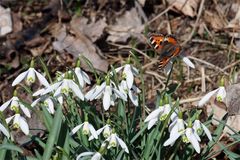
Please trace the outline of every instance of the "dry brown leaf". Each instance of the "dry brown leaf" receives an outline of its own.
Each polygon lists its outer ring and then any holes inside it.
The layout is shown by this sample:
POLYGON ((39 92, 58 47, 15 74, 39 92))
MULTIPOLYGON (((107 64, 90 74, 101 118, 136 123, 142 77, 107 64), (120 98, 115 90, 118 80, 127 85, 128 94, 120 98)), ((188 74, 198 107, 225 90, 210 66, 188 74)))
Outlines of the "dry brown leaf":
POLYGON ((107 25, 106 23, 106 19, 104 18, 97 20, 99 21, 88 23, 88 19, 84 17, 74 17, 71 22, 71 26, 75 28, 77 31, 82 33, 86 36, 93 42, 95 42, 103 33, 103 32, 107 25))
POLYGON ((144 27, 144 25, 143 25, 139 15, 138 14, 136 8, 133 8, 129 11, 127 11, 122 15, 116 19, 116 23, 114 25, 110 25, 107 29, 107 31, 110 35, 108 36, 107 41, 116 42, 120 42, 125 43, 130 36, 134 36, 139 34, 143 31, 144 27))
POLYGON ((226 133, 230 134, 231 135, 235 134, 231 129, 236 130, 234 131, 239 132, 240 130, 240 124, 239 126, 240 122, 240 115, 236 115, 234 116, 229 116, 227 121, 226 124, 232 128, 230 129, 228 128, 230 127, 225 126, 227 127, 225 127, 223 132, 226 133))
POLYGON ((183 13, 184 15, 192 17, 196 16, 197 12, 196 12, 198 8, 199 2, 199 0, 167 0, 168 3, 173 5, 173 7, 177 9, 179 11, 183 13))
POLYGON ((12 32, 12 25, 11 12, 10 8, 8 8, 6 9, 1 6, 0 7, 0 36, 3 36, 11 32, 12 32))
MULTIPOLYGON (((75 58, 75 59, 79 57, 80 53, 81 54, 87 58, 93 65, 98 70, 106 72, 108 68, 108 62, 100 57, 97 53, 96 46, 86 37, 76 29, 74 28, 72 28, 75 33, 76 33, 76 37, 69 35, 67 35, 65 27, 60 28, 58 25, 56 28, 55 26, 52 32, 53 35, 57 40, 53 42, 53 48, 61 53, 66 52, 72 54, 75 58), (58 31, 57 29, 58 27, 58 31)), ((83 66, 82 67, 86 70, 88 69, 87 65, 83 63, 82 62, 83 66)))
POLYGON ((240 4, 236 3, 235 6, 236 4, 235 9, 236 7, 236 13, 234 18, 230 21, 226 27, 227 28, 231 28, 237 30, 239 30, 240 28, 240 4))
POLYGON ((208 23, 209 23, 212 28, 216 30, 220 30, 223 29, 226 25, 225 21, 223 21, 219 15, 215 12, 213 13, 209 11, 205 11, 204 14, 204 20, 208 23))

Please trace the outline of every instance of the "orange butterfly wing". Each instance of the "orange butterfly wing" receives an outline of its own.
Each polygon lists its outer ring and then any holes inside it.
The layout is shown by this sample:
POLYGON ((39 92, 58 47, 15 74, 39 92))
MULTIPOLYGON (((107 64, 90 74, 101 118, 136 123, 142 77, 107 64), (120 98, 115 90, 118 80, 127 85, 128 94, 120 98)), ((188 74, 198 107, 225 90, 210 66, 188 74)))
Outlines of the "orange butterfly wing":
POLYGON ((156 51, 160 51, 162 47, 162 44, 165 38, 165 36, 161 34, 149 34, 149 40, 151 45, 153 46, 156 51))
POLYGON ((177 39, 172 35, 168 35, 165 37, 164 35, 160 34, 150 34, 149 36, 149 40, 151 44, 154 48, 160 55, 159 66, 160 69, 164 67, 168 64, 171 59, 172 58, 178 56, 180 54, 181 48, 177 41, 177 39))

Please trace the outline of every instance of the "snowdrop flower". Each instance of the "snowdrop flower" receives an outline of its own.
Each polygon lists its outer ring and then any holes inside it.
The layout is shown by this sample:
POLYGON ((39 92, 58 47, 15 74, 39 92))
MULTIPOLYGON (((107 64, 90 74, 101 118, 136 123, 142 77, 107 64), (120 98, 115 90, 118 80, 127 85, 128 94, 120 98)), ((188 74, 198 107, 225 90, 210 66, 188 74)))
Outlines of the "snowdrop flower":
POLYGON ((9 123, 10 123, 13 118, 13 128, 20 128, 25 135, 28 135, 29 133, 29 127, 27 123, 26 119, 19 114, 18 113, 6 119, 6 122, 9 123))
POLYGON ((87 121, 85 121, 85 122, 79 125, 78 125, 72 129, 71 133, 70 134, 72 135, 76 133, 80 128, 83 128, 82 131, 84 135, 88 135, 91 134, 90 137, 91 135, 96 139, 98 139, 98 135, 96 131, 92 125, 87 121))
POLYGON ((88 98, 91 100, 100 98, 101 96, 103 99, 103 106, 104 110, 108 110, 111 105, 114 105, 114 102, 119 96, 122 100, 127 101, 127 99, 126 95, 118 90, 115 86, 116 86, 114 82, 110 81, 109 75, 108 77, 107 75, 106 82, 103 82, 100 87, 94 89, 96 90, 92 91, 91 90, 91 94, 88 94, 88 98))
MULTIPOLYGON (((103 132, 103 136, 104 138, 108 138, 111 134, 112 133, 112 129, 109 124, 106 124, 106 125, 96 131, 98 136, 103 132)), ((93 135, 89 137, 89 141, 90 140, 94 139, 93 135)))
MULTIPOLYGON (((10 104, 10 109, 16 112, 17 113, 19 113, 19 108, 21 109, 26 116, 30 118, 31 116, 30 112, 28 108, 24 106, 25 105, 21 103, 18 97, 14 96, 12 98, 3 104, 1 105, 0 110, 0 111, 4 111, 10 104)), ((16 93, 13 94, 16 95, 16 93)))
POLYGON ((18 84, 24 79, 26 78, 26 82, 29 86, 30 85, 36 81, 36 75, 38 79, 41 84, 45 86, 48 86, 49 84, 45 77, 38 72, 33 68, 34 64, 33 59, 31 62, 30 68, 26 71, 22 73, 13 81, 12 86, 14 86, 18 84))
POLYGON ((174 123, 176 124, 172 127, 172 129, 170 131, 170 135, 169 139, 168 139, 164 142, 164 146, 172 145, 170 146, 172 146, 178 138, 184 134, 185 130, 185 123, 183 119, 182 118, 178 118, 176 122, 177 123, 173 122, 174 123))
POLYGON ((200 106, 200 107, 207 103, 210 99, 211 97, 215 95, 217 100, 218 101, 222 102, 226 96, 225 86, 224 88, 224 86, 220 86, 220 87, 208 93, 199 101, 198 106, 200 106))
POLYGON ((127 94, 132 102, 135 106, 138 106, 138 95, 135 95, 141 92, 140 91, 135 85, 132 85, 132 88, 128 88, 127 82, 126 80, 122 80, 120 83, 119 88, 119 90, 123 93, 127 94))
POLYGON ((206 134, 209 140, 212 141, 212 137, 210 132, 208 128, 202 123, 198 120, 198 119, 194 121, 193 126, 193 128, 199 135, 202 130, 203 128, 203 130, 206 134))
POLYGON ((8 139, 10 136, 10 135, 8 131, 5 127, 5 126, 0 123, 0 130, 8 139))
POLYGON ((103 159, 104 160, 104 159, 101 154, 102 153, 96 152, 84 152, 80 154, 79 154, 76 159, 77 160, 81 160, 86 159, 82 157, 88 157, 92 156, 91 159, 92 160, 99 160, 103 159))
POLYGON ((90 80, 88 75, 83 71, 81 70, 80 65, 80 59, 78 59, 76 63, 76 69, 75 67, 74 71, 77 77, 79 83, 82 88, 84 87, 86 83, 89 84, 90 84, 90 80))
POLYGON ((34 107, 38 104, 36 103, 43 102, 43 104, 46 108, 47 110, 50 114, 54 114, 55 110, 54 109, 54 103, 52 97, 51 97, 49 95, 45 95, 41 96, 40 98, 38 98, 32 102, 31 106, 34 107))
POLYGON ((201 141, 199 137, 196 133, 194 129, 192 127, 188 127, 185 132, 186 137, 185 137, 183 141, 186 142, 190 142, 195 150, 196 150, 197 153, 200 153, 200 146, 199 142, 201 141), (186 138, 188 139, 185 139, 186 138))
POLYGON ((124 151, 127 153, 129 153, 128 147, 127 146, 123 140, 119 138, 117 134, 113 132, 105 141, 108 141, 109 143, 108 148, 107 146, 108 149, 112 147, 117 147, 119 144, 123 150, 124 148, 124 151))
MULTIPOLYGON (((131 90, 133 83, 134 79, 134 75, 135 76, 139 73, 137 69, 128 63, 123 66, 117 68, 114 70, 118 73, 120 70, 124 70, 122 72, 123 76, 126 79, 128 88, 130 88, 131 90)), ((127 60, 130 61, 130 60, 131 59, 127 60)))
MULTIPOLYGON (((152 128, 152 126, 156 124, 159 121, 157 120, 164 121, 167 117, 170 112, 171 112, 172 108, 170 104, 166 104, 162 106, 161 105, 147 116, 144 122, 148 122, 148 130, 152 128)), ((172 118, 170 119, 174 119, 174 116, 176 116, 176 114, 172 114, 171 116, 172 118)))
POLYGON ((82 153, 77 156, 76 160, 80 160, 84 158, 81 157, 87 157, 92 156, 91 160, 100 160, 100 159, 104 160, 104 158, 102 156, 106 151, 107 144, 105 143, 103 143, 100 148, 98 152, 86 152, 82 153))
POLYGON ((96 84, 91 90, 90 90, 85 94, 85 98, 88 100, 92 101, 94 99, 98 99, 101 97, 99 96, 95 96, 97 92, 98 93, 101 89, 102 87, 101 86, 101 82, 98 78, 96 84))
POLYGON ((76 96, 82 100, 84 100, 84 96, 82 92, 79 87, 72 79, 64 78, 64 79, 60 81, 55 83, 49 87, 48 86, 42 94, 43 94, 43 95, 53 91, 56 90, 54 94, 55 97, 57 97, 61 95, 62 94, 68 95, 70 91, 71 92, 72 91, 76 96))

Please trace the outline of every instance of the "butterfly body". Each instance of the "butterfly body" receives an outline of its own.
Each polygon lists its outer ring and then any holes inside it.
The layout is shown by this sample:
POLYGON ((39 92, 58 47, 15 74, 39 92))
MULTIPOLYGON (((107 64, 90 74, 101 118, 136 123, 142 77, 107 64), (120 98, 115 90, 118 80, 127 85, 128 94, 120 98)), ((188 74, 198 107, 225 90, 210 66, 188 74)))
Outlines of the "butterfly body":
POLYGON ((171 59, 179 55, 181 50, 181 46, 179 44, 177 40, 173 35, 169 35, 165 36, 161 34, 151 34, 150 33, 149 38, 150 43, 154 49, 159 55, 159 67, 160 69, 164 67, 168 64, 171 59))

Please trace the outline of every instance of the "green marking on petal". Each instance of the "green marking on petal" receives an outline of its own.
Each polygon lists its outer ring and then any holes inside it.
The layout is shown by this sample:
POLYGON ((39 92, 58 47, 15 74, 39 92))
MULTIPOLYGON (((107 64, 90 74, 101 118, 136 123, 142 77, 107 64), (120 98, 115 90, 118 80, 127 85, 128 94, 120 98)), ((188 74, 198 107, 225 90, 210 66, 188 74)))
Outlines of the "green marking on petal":
POLYGON ((185 143, 189 143, 190 142, 188 138, 186 138, 188 137, 184 135, 183 137, 182 135, 182 141, 185 143))

